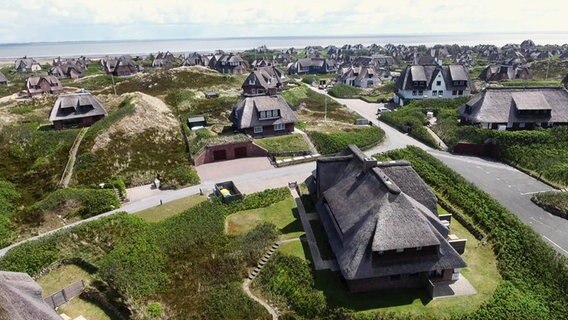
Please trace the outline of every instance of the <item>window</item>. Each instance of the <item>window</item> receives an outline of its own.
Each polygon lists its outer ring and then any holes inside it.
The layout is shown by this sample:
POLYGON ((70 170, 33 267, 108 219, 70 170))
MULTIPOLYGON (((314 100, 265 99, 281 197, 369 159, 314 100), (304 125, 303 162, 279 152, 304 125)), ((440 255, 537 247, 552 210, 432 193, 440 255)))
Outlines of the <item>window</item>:
POLYGON ((415 90, 413 90, 412 93, 413 96, 416 96, 417 95, 417 91, 415 90))
POLYGON ((441 86, 441 81, 437 81, 436 84, 437 86, 441 86))
POLYGON ((249 85, 255 85, 256 83, 254 79, 250 80, 249 81, 249 85))
POLYGON ((463 95, 464 91, 463 90, 459 90, 458 93, 459 96, 463 95))
POLYGON ((279 117, 279 110, 272 110, 272 117, 279 117))
POLYGON ((523 122, 522 121, 519 125, 520 128, 525 128, 525 123, 523 122))
POLYGON ((432 91, 432 96, 437 96, 437 91, 432 91))
POLYGON ((384 254, 384 251, 380 250, 381 251, 378 251, 379 256, 380 255, 384 254))
POLYGON ((418 251, 421 251, 422 250, 422 246, 420 246, 416 247, 417 252, 418 251))
POLYGON ((263 131, 263 127, 261 126, 255 126, 253 130, 255 134, 256 133, 262 133, 263 131))
POLYGON ((457 94, 457 90, 453 90, 452 93, 453 96, 456 96, 457 94))
POLYGON ((438 92, 438 96, 443 96, 444 95, 444 91, 440 90, 438 92))
POLYGON ((424 92, 423 94, 423 90, 419 90, 418 93, 418 95, 423 96, 424 92))
POLYGON ((280 124, 275 124, 274 127, 274 131, 280 131, 285 130, 285 124, 279 123, 280 124))
POLYGON ((396 249, 397 254, 398 253, 402 253, 404 250, 404 248, 399 248, 401 249, 396 249))

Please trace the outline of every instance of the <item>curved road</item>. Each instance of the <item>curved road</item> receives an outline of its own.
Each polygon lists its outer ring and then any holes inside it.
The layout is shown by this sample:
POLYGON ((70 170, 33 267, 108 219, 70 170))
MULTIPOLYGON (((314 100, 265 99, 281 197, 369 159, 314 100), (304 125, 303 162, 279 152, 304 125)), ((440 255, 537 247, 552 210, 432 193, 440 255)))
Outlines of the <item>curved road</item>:
MULTIPOLYGON (((540 234, 547 242, 561 254, 568 255, 568 220, 553 215, 533 204, 530 200, 531 195, 537 192, 554 190, 549 186, 511 167, 504 164, 475 157, 453 155, 445 152, 435 150, 381 122, 377 121, 375 113, 378 105, 365 102, 358 99, 336 99, 382 128, 386 134, 386 139, 384 143, 365 152, 370 155, 411 145, 424 149, 496 199, 505 207, 540 234)), ((224 170, 225 163, 217 163, 219 169, 230 173, 223 180, 233 180, 238 186, 247 186, 247 192, 262 190, 266 187, 283 186, 289 181, 303 181, 315 168, 314 162, 281 168, 272 168, 245 174, 233 174, 236 170, 224 170)), ((199 185, 165 193, 127 204, 119 209, 68 225, 63 228, 49 232, 15 244, 0 250, 0 258, 10 249, 24 242, 37 239, 60 230, 122 211, 133 213, 158 205, 161 200, 165 203, 199 193, 201 188, 211 190, 216 181, 205 181, 199 185)))

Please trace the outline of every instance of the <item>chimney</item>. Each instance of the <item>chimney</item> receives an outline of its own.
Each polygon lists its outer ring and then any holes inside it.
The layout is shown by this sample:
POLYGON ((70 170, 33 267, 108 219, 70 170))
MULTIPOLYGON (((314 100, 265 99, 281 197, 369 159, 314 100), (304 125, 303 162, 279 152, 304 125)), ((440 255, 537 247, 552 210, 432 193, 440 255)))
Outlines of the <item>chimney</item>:
POLYGON ((363 171, 365 171, 369 170, 377 165, 377 160, 371 157, 365 157, 363 161, 363 171))

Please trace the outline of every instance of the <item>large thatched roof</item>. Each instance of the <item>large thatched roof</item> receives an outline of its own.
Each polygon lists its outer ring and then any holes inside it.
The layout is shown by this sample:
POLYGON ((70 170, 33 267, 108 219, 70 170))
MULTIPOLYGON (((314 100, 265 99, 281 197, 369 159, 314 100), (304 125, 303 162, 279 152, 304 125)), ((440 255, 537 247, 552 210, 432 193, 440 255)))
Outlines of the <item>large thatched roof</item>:
POLYGON ((28 275, 24 273, 20 273, 0 271, 0 320, 28 320, 32 319, 55 320, 61 320, 61 317, 43 300, 41 287, 28 275))
POLYGON ((348 280, 458 268, 464 267, 465 263, 447 241, 447 229, 436 216, 436 198, 426 185, 407 162, 378 163, 372 159, 367 158, 356 147, 351 146, 337 157, 318 159, 316 173, 320 197, 317 205, 322 221, 343 276, 348 280), (390 251, 403 249, 418 250, 423 247, 438 247, 437 252, 427 255, 421 255, 419 259, 406 259, 395 263, 373 259, 372 255, 390 251))

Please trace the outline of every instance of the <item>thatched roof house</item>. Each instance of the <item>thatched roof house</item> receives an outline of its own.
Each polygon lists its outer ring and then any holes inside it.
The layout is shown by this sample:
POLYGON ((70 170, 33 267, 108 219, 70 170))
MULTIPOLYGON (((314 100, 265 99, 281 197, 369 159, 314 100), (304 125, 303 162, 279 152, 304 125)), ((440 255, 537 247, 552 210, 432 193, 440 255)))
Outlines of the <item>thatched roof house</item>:
POLYGON ((294 125, 298 120, 294 112, 288 103, 282 97, 278 96, 264 96, 246 97, 237 103, 232 109, 231 118, 236 129, 240 130, 249 135, 259 135, 264 136, 268 135, 289 133, 294 131, 294 125))
POLYGON ((22 273, 0 271, 0 319, 21 320, 39 319, 46 320, 61 320, 61 317, 42 299, 42 289, 29 275, 22 273))
POLYGON ((75 94, 60 95, 56 101, 48 119, 53 123, 54 128, 58 130, 69 127, 86 127, 103 118, 107 115, 107 112, 98 100, 89 93, 79 93, 75 94))
POLYGON ((40 64, 34 59, 25 57, 17 59, 16 59, 14 64, 15 66, 16 71, 21 72, 32 72, 39 71, 42 69, 40 64))
POLYGON ((377 289, 419 287, 429 282, 458 280, 460 269, 467 265, 448 239, 449 224, 440 220, 436 214, 437 198, 408 162, 401 161, 397 162, 379 163, 375 160, 367 157, 355 146, 351 146, 337 156, 318 159, 316 171, 317 209, 342 275, 351 291, 368 291, 377 289))
POLYGON ((490 65, 485 68, 480 74, 478 78, 483 81, 489 82, 492 81, 498 81, 518 79, 522 79, 526 80, 531 78, 531 76, 528 68, 520 65, 490 65))
POLYGON ((459 109, 460 116, 462 123, 479 124, 484 128, 497 129, 530 129, 538 127, 546 128, 555 125, 568 124, 568 91, 564 88, 537 87, 493 88, 489 87, 474 97, 459 109))
POLYGON ((43 94, 53 94, 57 93, 63 89, 63 88, 59 80, 55 76, 51 75, 45 76, 35 76, 27 78, 25 84, 25 89, 30 97, 33 96, 43 94))
POLYGON ((266 67, 258 67, 252 71, 242 84, 243 95, 247 96, 268 95, 274 95, 282 91, 286 87, 289 82, 289 79, 285 73, 273 66, 266 67))

